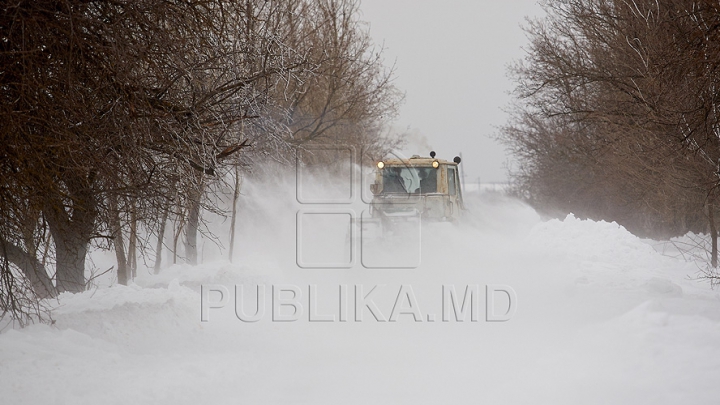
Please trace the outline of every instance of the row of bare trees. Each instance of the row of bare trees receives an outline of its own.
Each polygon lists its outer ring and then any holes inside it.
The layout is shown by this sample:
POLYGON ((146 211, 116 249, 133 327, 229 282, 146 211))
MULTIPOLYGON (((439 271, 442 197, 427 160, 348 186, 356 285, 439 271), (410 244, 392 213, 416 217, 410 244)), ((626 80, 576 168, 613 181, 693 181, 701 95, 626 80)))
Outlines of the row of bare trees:
POLYGON ((380 153, 398 141, 384 136, 383 125, 393 116, 401 97, 391 84, 392 71, 385 68, 358 15, 358 0, 196 0, 174 1, 159 0, 77 1, 38 0, 5 2, 0 8, 0 295, 0 311, 22 320, 37 312, 39 299, 84 290, 88 281, 85 265, 90 247, 115 249, 118 281, 123 284, 135 275, 137 250, 150 248, 140 235, 158 234, 156 270, 168 221, 182 223, 186 260, 196 264, 198 227, 204 210, 219 210, 208 196, 229 173, 240 174, 266 160, 290 162, 296 150, 312 143, 356 145, 369 153, 380 153))
POLYGON ((517 101, 511 108, 512 120, 501 132, 501 138, 517 156, 519 163, 514 174, 518 193, 546 212, 572 212, 584 216, 617 221, 638 234, 654 236, 671 236, 693 231, 710 233, 712 241, 711 264, 717 266, 717 217, 720 178, 720 4, 715 1, 681 0, 548 0, 545 4, 546 17, 529 23, 526 31, 531 42, 525 59, 514 66, 512 72, 517 82, 517 101))

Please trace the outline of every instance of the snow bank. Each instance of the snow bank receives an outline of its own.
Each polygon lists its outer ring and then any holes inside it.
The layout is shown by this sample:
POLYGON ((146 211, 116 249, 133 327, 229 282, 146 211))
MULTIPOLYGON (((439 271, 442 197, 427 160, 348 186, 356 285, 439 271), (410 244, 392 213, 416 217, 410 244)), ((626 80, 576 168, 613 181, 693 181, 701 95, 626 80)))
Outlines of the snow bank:
POLYGON ((149 348, 171 344, 173 339, 167 339, 166 334, 178 335, 185 334, 189 337, 201 327, 198 321, 199 311, 197 304, 197 294, 187 287, 180 286, 176 278, 165 288, 142 288, 138 285, 120 286, 99 289, 81 294, 63 294, 58 298, 59 304, 53 313, 56 327, 62 330, 76 330, 95 338, 125 346, 149 348))
POLYGON ((669 255, 664 251, 658 249, 660 242, 645 240, 637 237, 615 222, 581 220, 569 214, 563 221, 555 219, 536 225, 528 235, 529 244, 535 248, 543 251, 558 260, 574 264, 575 270, 567 277, 574 277, 576 285, 587 286, 598 285, 602 288, 633 293, 643 293, 646 298, 681 296, 686 289, 693 293, 706 294, 709 288, 706 283, 694 281, 702 264, 678 255, 669 255))
POLYGON ((629 232, 623 227, 614 222, 583 220, 576 218, 573 214, 569 214, 564 220, 553 219, 535 226, 529 236, 535 246, 555 253, 566 254, 576 259, 612 261, 623 264, 634 264, 646 260, 654 260, 658 256, 654 249, 629 232))

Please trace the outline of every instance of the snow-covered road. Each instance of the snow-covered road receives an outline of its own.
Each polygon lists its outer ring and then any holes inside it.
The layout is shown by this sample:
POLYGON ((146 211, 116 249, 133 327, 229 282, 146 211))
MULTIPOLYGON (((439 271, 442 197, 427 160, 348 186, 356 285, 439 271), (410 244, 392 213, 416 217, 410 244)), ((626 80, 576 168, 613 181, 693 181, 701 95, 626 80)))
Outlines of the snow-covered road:
MULTIPOLYGON (((460 226, 429 225, 422 228, 421 266, 414 269, 375 270, 356 267, 340 270, 299 269, 295 264, 295 212, 289 202, 280 216, 278 206, 247 205, 238 264, 216 261, 193 267, 176 265, 156 276, 143 273, 133 286, 105 288, 60 298, 54 326, 39 325, 0 333, 0 404, 437 404, 460 403, 533 404, 717 404, 720 393, 720 295, 704 281, 693 281, 700 264, 659 254, 651 242, 641 240, 615 224, 575 219, 542 221, 533 210, 515 201, 485 195, 472 200, 471 220, 460 226), (458 293, 477 284, 480 311, 478 322, 442 322, 443 286, 453 286, 458 293), (236 317, 233 285, 266 286, 265 316, 255 323, 242 322, 236 317), (507 322, 486 322, 486 285, 509 285, 516 294, 516 311, 507 322), (209 309, 210 322, 200 322, 201 286, 227 286, 231 296, 225 307, 209 309), (291 290, 297 287, 303 307, 295 322, 272 322, 272 287, 281 294, 279 315, 293 319, 291 290), (372 300, 383 319, 396 315, 396 322, 378 322, 366 305, 361 307, 362 322, 355 318, 357 288, 366 293, 375 286, 372 300), (309 321, 310 313, 335 319, 330 322, 309 321), (420 310, 420 321, 416 321, 412 310, 420 310)), ((497 308, 508 307, 499 294, 497 308)))

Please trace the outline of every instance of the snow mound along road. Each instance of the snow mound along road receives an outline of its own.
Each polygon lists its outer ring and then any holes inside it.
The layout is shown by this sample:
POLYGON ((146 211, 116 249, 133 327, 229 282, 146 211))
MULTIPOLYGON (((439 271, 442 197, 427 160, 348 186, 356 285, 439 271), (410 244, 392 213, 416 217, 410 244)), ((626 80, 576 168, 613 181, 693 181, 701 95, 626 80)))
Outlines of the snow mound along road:
POLYGON ((62 294, 58 299, 58 307, 52 312, 56 328, 63 330, 74 330, 95 338, 123 346, 151 350, 159 346, 171 345, 177 340, 165 338, 169 335, 184 335, 188 338, 197 333, 202 327, 199 321, 199 312, 197 293, 173 280, 169 284, 167 288, 143 288, 134 284, 127 286, 117 286, 90 291, 80 294, 62 294))
POLYGON ((572 257, 587 260, 598 260, 623 264, 636 264, 647 260, 658 261, 658 254, 654 249, 620 225, 614 222, 583 220, 576 218, 573 214, 569 214, 564 220, 553 219, 535 226, 527 237, 532 241, 533 245, 551 252, 568 255, 572 257))
POLYGON ((527 243, 533 248, 544 252, 548 258, 554 258, 571 265, 567 277, 575 279, 575 286, 608 288, 615 292, 628 292, 642 294, 649 299, 657 297, 675 297, 682 296, 685 290, 704 295, 708 295, 708 286, 705 282, 694 280, 699 272, 702 264, 680 257, 672 257, 660 253, 653 246, 656 242, 639 238, 614 222, 582 220, 570 214, 563 220, 554 219, 536 225, 527 236, 527 243))

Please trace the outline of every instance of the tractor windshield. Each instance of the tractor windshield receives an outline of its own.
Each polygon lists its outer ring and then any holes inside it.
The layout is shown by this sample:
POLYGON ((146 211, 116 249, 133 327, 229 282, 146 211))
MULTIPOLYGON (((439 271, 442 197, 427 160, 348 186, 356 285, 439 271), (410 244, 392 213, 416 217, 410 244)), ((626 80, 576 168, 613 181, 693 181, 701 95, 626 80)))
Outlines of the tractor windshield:
POLYGON ((383 171, 383 189, 382 193, 403 193, 418 194, 433 193, 437 192, 437 169, 430 167, 412 167, 403 166, 399 167, 386 167, 383 171))

